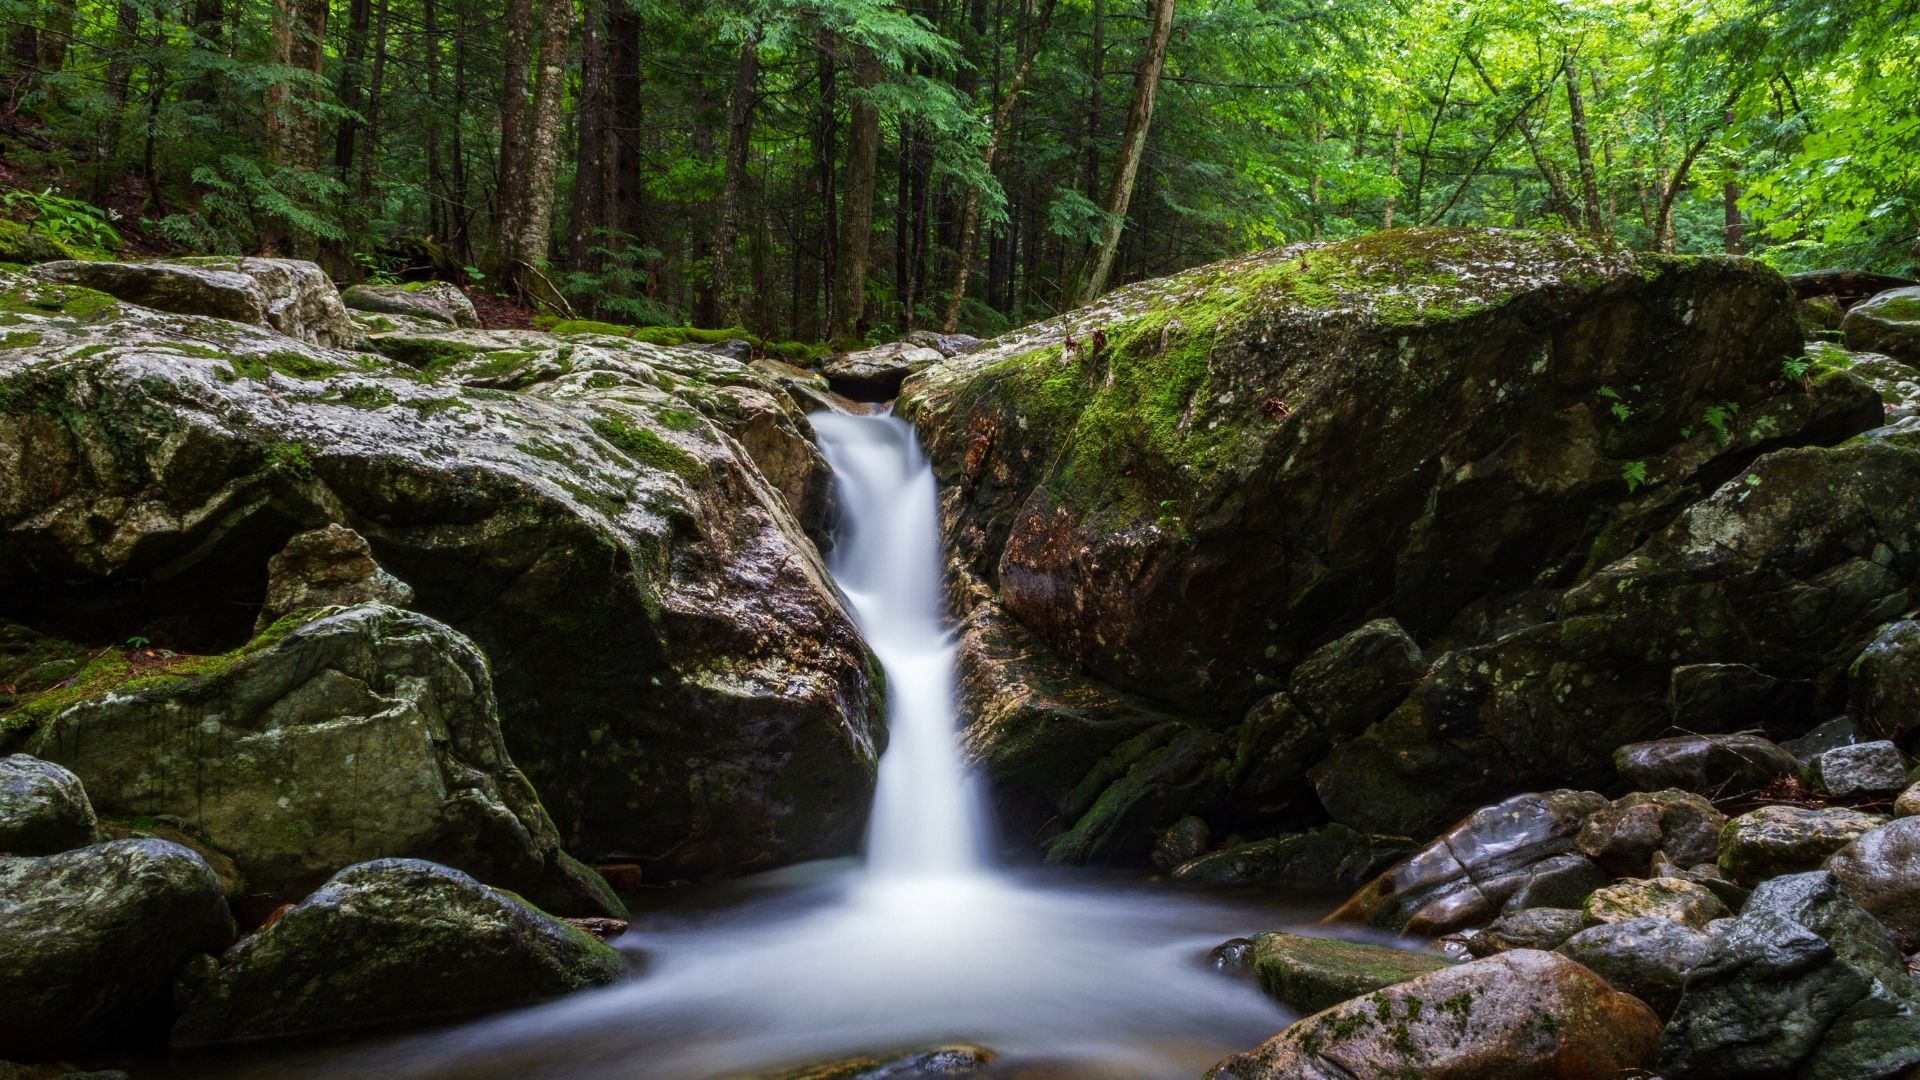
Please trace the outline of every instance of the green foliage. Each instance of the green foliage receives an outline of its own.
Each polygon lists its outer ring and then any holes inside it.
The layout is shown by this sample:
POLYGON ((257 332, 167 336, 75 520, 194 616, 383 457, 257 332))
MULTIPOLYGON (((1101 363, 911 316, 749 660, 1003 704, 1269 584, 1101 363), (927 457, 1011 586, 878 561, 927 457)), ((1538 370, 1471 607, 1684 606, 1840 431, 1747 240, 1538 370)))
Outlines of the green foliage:
POLYGON ((1642 460, 1633 460, 1624 463, 1621 470, 1621 477, 1625 484, 1629 493, 1635 492, 1647 482, 1648 474, 1646 462, 1642 460))
POLYGON ((24 224, 29 234, 37 234, 68 248, 104 253, 118 249, 123 241, 111 224, 107 212, 89 203, 57 195, 49 188, 43 191, 16 190, 0 194, 0 212, 24 224))

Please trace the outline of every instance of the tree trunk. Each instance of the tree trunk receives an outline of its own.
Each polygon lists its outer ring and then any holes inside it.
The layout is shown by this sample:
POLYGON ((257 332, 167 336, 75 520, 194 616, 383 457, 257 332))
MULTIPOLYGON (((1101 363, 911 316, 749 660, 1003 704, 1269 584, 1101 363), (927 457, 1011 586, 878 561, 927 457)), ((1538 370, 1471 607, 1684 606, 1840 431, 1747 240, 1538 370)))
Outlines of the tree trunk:
POLYGON ((527 163, 527 93, 533 34, 533 0, 507 0, 500 113, 501 140, 497 164, 495 232, 496 266, 499 278, 513 280, 523 256, 515 247, 520 237, 524 206, 524 169, 527 163))
MULTIPOLYGON (((1745 255, 1744 225, 1739 204, 1741 191, 1738 179, 1739 161, 1731 158, 1727 163, 1730 172, 1723 185, 1723 246, 1725 253, 1733 255, 1745 255)), ((1725 123, 1730 127, 1734 121, 1734 114, 1729 111, 1724 114, 1725 123)))
POLYGON ((759 69, 758 40, 756 34, 741 44, 729 109, 729 122, 720 210, 713 257, 713 274, 718 320, 724 327, 741 325, 738 291, 734 266, 740 227, 741 206, 753 125, 753 110, 758 87, 759 69))
POLYGON ((375 20, 372 66, 368 81, 364 149, 360 152, 359 191, 362 202, 369 202, 373 196, 373 185, 381 131, 380 121, 387 57, 387 39, 389 0, 378 0, 377 14, 375 20))
POLYGON ((595 253, 596 239, 605 225, 604 214, 606 204, 605 165, 608 89, 606 74, 605 0, 587 0, 583 22, 580 83, 577 112, 575 174, 568 228, 567 266, 573 271, 591 273, 600 270, 603 262, 595 253))
POLYGON ((866 278, 868 270, 880 131, 879 114, 869 92, 879 82, 879 61, 864 47, 856 49, 852 70, 858 87, 851 103, 846 158, 839 219, 838 261, 834 278, 833 318, 829 340, 841 345, 855 345, 864 332, 866 278))
POLYGON ((1160 76, 1164 63, 1173 20, 1174 0, 1154 0, 1152 29, 1136 79, 1128 120, 1106 202, 1101 240, 1087 248, 1069 291, 1070 307, 1084 306, 1104 291, 1118 248, 1139 167, 1144 153, 1160 76))
POLYGON ((130 90, 133 52, 139 33, 141 9, 133 0, 119 0, 116 13, 115 39, 111 47, 105 90, 109 106, 95 143, 96 170, 94 186, 95 201, 105 203, 110 193, 113 179, 119 172, 116 163, 125 110, 130 90))
POLYGON ((543 0, 538 65, 535 72, 533 107, 529 122, 524 177, 524 210, 517 220, 519 232, 511 247, 517 262, 512 283, 520 293, 564 306, 565 302, 544 276, 543 269, 547 264, 556 194, 556 176, 559 158, 562 97, 569 40, 574 20, 573 0, 543 0))
POLYGON ((336 135, 335 167, 343 183, 351 176, 359 131, 363 123, 362 100, 372 7, 371 0, 349 0, 349 23, 337 94, 341 107, 358 115, 342 118, 336 135))
POLYGON ((1400 174, 1405 130, 1404 120, 1397 120, 1395 126, 1390 165, 1390 176, 1394 183, 1394 188, 1390 190, 1385 200, 1382 225, 1383 230, 1392 229, 1397 200, 1397 187, 1400 174))
POLYGON ((1605 224, 1588 134, 1584 105, 1580 88, 1577 56, 1570 51, 1564 60, 1563 71, 1568 96, 1570 129, 1578 166, 1586 229, 1596 235, 1604 235, 1605 224))
POLYGON ((38 29, 36 37, 36 68, 39 75, 58 74, 63 68, 71 40, 76 6, 75 0, 51 0, 46 9, 45 21, 38 29))
MULTIPOLYGON (((192 37, 195 48, 224 57, 224 0, 193 0, 191 20, 192 37)), ((218 92, 215 76, 208 70, 188 83, 182 92, 183 100, 209 106, 216 102, 218 92)))

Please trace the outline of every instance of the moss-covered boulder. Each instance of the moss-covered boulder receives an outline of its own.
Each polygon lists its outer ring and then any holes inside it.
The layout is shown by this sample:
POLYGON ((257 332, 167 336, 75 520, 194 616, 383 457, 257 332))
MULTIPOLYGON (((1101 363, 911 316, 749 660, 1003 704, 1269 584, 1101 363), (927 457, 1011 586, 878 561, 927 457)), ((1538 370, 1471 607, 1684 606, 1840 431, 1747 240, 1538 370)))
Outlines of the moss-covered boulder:
POLYGON ((510 894, 484 886, 456 870, 418 860, 386 859, 348 867, 263 930, 242 940, 217 962, 182 977, 185 1008, 172 1034, 175 1047, 190 1047, 228 1041, 403 1025, 538 1001, 613 982, 627 970, 619 954, 584 931, 549 916, 510 894))
POLYGON ((40 281, 86 287, 144 307, 185 314, 211 316, 270 328, 299 341, 328 346, 349 346, 359 335, 330 279, 315 263, 299 260, 246 257, 209 257, 153 262, 67 261, 45 263, 31 270, 40 281))
POLYGON ((563 915, 624 916, 624 910, 597 877, 565 856, 556 830, 504 745, 486 661, 468 639, 426 616, 371 604, 321 616, 289 616, 231 655, 119 671, 91 670, 64 692, 25 708, 45 713, 28 748, 83 777, 99 811, 115 816, 172 816, 232 858, 249 883, 256 914, 297 899, 346 866, 384 856, 430 857, 525 894, 563 915))
POLYGON ((1885 354, 1910 364, 1920 364, 1920 286, 1886 290, 1848 309, 1841 327, 1848 347, 1859 351, 1885 354))
POLYGON ((34 856, 55 854, 94 843, 98 827, 95 814, 80 779, 62 766, 23 754, 0 757, 0 855, 34 856))
POLYGON ((1437 954, 1357 941, 1280 932, 1266 932, 1252 938, 1251 965, 1264 992, 1281 1003, 1302 1012, 1314 1012, 1446 967, 1453 962, 1437 954))
POLYGON ((445 282, 426 282, 400 285, 367 283, 354 285, 340 294, 344 305, 352 311, 394 316, 457 328, 479 328, 480 322, 471 300, 457 287, 445 282))
POLYGON ((205 862, 185 847, 159 840, 117 840, 44 857, 0 857, 0 1010, 0 1057, 29 1060, 68 1055, 105 1056, 117 1051, 146 1049, 163 1036, 173 1017, 170 995, 175 973, 192 957, 220 951, 232 940, 233 928, 218 879, 205 862))
POLYGON ((569 851, 641 861, 656 880, 731 873, 854 848, 864 818, 881 741, 879 675, 786 494, 828 485, 824 469, 777 486, 746 449, 752 431, 804 446, 806 420, 779 389, 734 360, 602 335, 526 335, 556 357, 557 370, 511 389, 471 385, 455 371, 310 345, 252 326, 147 310, 96 292, 0 274, 0 617, 78 645, 81 659, 139 636, 181 653, 220 654, 246 643, 266 588, 267 563, 296 534, 337 522, 365 537, 375 562, 414 588, 416 609, 473 639, 492 663, 506 744, 541 794, 569 851))
POLYGON ((1644 1003, 1615 989, 1583 966, 1555 953, 1521 949, 1427 973, 1304 1018, 1252 1051, 1227 1058, 1208 1073, 1208 1080, 1324 1080, 1331 1077, 1420 1077, 1426 1080, 1482 1080, 1487 1077, 1540 1080, 1630 1075, 1653 1065, 1661 1031, 1660 1019, 1644 1003))
POLYGON ((1656 878, 1627 880, 1595 890, 1582 905, 1582 915, 1589 925, 1624 922, 1641 918, 1664 918, 1696 930, 1703 930, 1713 920, 1728 917, 1732 914, 1714 893, 1697 883, 1677 878, 1656 878))
POLYGON ((1882 817, 1849 809, 1768 805, 1731 819, 1721 829, 1718 865, 1734 882, 1751 886, 1783 874, 1811 871, 1821 866, 1830 856, 1886 821, 1882 817))

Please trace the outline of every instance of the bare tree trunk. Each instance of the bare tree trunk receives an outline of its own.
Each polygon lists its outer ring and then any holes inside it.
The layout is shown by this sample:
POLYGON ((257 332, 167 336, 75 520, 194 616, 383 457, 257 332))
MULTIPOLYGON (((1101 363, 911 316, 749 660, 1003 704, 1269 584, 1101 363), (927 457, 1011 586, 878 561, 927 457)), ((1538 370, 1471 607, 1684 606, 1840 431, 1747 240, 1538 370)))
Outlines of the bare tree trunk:
MULTIPOLYGON (((1043 0, 1034 31, 1018 64, 1004 91, 1003 98, 994 116, 988 140, 982 154, 982 173, 991 176, 998 149, 1011 123, 1018 100, 1050 24, 1056 0, 1043 0)), ((981 190, 976 186, 969 189, 965 201, 958 238, 955 272, 942 322, 943 333, 952 333, 956 330, 966 292, 981 209, 981 190)))
POLYGON ((729 126, 719 218, 713 258, 713 271, 718 320, 724 327, 741 325, 738 291, 734 266, 740 226, 741 206, 753 124, 753 109, 758 88, 759 68, 759 44, 756 34, 742 43, 729 108, 729 126))
POLYGON ((533 34, 533 0, 508 0, 506 8, 506 28, 500 110, 501 140, 497 165, 495 230, 496 266, 500 277, 512 280, 523 257, 515 247, 521 234, 524 188, 523 170, 527 161, 527 93, 533 34))
POLYGON ((105 87, 109 108, 96 139, 94 193, 97 201, 104 202, 110 193, 113 179, 118 173, 116 162, 131 81, 133 48, 138 43, 141 9, 133 0, 119 0, 116 13, 115 39, 112 45, 105 87))
POLYGON ((1382 230, 1391 229, 1397 204, 1397 186, 1400 175, 1405 128, 1404 120, 1396 120, 1393 139, 1390 166, 1390 177, 1395 183, 1395 187, 1386 197, 1383 213, 1382 230))
POLYGON ((71 40, 76 6, 75 0, 53 0, 47 6, 45 19, 36 36, 36 70, 41 75, 58 74, 63 68, 71 40))
POLYGON ((570 34, 574 21, 574 0, 543 0, 539 50, 524 169, 524 211, 518 218, 519 235, 511 247, 517 260, 513 283, 522 294, 539 297, 564 306, 564 302, 541 272, 547 264, 556 194, 556 176, 559 158, 562 96, 570 34))
MULTIPOLYGON (((371 0, 349 0, 349 23, 337 94, 341 107, 357 114, 362 113, 362 97, 366 74, 367 51, 372 12, 371 0)), ((343 183, 352 175, 357 137, 363 122, 363 115, 342 118, 336 134, 334 164, 343 183)))
POLYGON ((1106 202, 1102 239, 1086 250, 1069 292, 1070 306, 1083 306, 1103 292, 1116 256, 1139 167, 1144 153, 1158 85, 1171 33, 1175 0, 1154 0, 1152 29, 1137 76, 1126 128, 1106 202))
MULTIPOLYGON (((192 37, 196 48, 219 55, 224 55, 224 0, 193 0, 191 20, 192 37)), ((217 83, 209 70, 190 81, 181 93, 184 100, 204 105, 212 105, 217 99, 217 83)))
POLYGON ((839 260, 834 279, 834 313, 829 341, 851 346, 863 333, 866 280, 869 262, 873 203, 880 136, 879 113, 868 92, 879 80, 879 63, 869 51, 857 48, 853 68, 858 88, 851 104, 845 172, 843 177, 838 249, 839 260))
POLYGON ((1570 51, 1566 56, 1563 69, 1569 104, 1570 129, 1579 171, 1586 229, 1596 235, 1604 235, 1605 224, 1589 140, 1584 105, 1580 87, 1577 56, 1570 51))

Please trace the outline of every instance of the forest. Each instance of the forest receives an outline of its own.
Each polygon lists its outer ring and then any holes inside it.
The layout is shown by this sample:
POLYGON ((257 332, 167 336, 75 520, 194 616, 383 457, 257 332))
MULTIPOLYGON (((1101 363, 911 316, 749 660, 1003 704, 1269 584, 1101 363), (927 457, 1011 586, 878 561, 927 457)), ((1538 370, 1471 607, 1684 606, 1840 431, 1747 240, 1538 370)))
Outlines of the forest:
POLYGON ((0 3, 0 176, 7 219, 67 244, 148 254, 275 253, 317 260, 341 281, 446 278, 556 314, 624 324, 746 328, 764 336, 851 345, 926 328, 990 335, 1084 303, 1107 287, 1294 240, 1346 237, 1396 226, 1453 224, 1581 231, 1647 252, 1750 253, 1786 271, 1830 266, 1908 274, 1920 225, 1920 29, 1913 0, 1569 0, 723 0, 5 0, 0 3))

